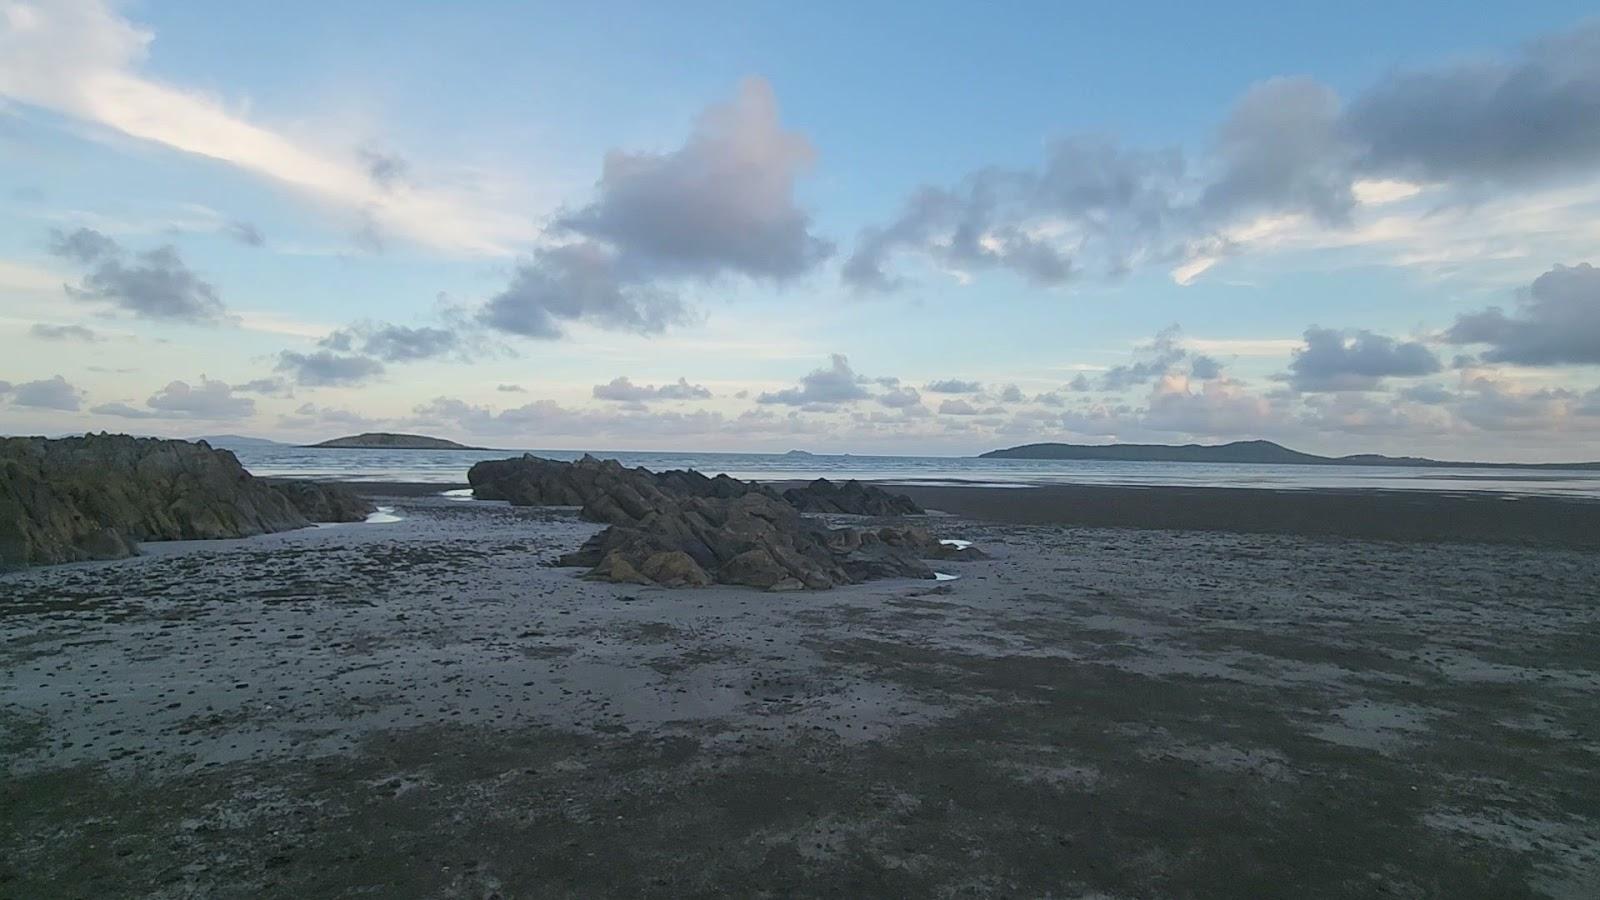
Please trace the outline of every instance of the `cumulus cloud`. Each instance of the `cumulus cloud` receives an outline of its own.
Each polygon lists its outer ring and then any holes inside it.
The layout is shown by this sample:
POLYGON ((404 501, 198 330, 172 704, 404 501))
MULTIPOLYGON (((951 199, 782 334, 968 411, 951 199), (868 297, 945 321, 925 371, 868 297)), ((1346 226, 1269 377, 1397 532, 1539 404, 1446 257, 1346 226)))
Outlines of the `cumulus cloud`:
MULTIPOLYGON (((1351 213, 1366 199, 1410 196, 1426 185, 1441 189, 1435 203, 1483 201, 1485 188, 1600 175, 1600 23, 1592 23, 1534 42, 1510 57, 1390 73, 1345 104, 1330 88, 1307 79, 1272 79, 1248 90, 1223 120, 1208 151, 1192 164, 1178 150, 1143 152, 1098 139, 1069 139, 1050 144, 1040 165, 1031 168, 983 167, 949 187, 927 185, 914 191, 889 223, 863 229, 841 272, 846 283, 862 289, 892 289, 905 283, 892 264, 906 254, 959 273, 1000 268, 1037 285, 1056 285, 1083 271, 1119 275, 1139 265, 1170 265, 1175 278, 1186 283, 1226 255, 1241 252, 1295 221, 1338 234, 1355 227, 1351 213)), ((1416 239, 1390 221, 1387 240, 1416 239)), ((1427 230, 1420 217, 1413 230, 1427 230)))
POLYGON ((982 389, 981 382, 956 379, 935 380, 925 385, 924 389, 932 393, 955 394, 968 394, 979 393, 982 389))
POLYGON ((921 400, 921 395, 916 389, 908 386, 900 387, 896 386, 884 393, 878 395, 877 401, 887 407, 897 409, 908 409, 919 406, 921 400))
POLYGON ((147 399, 147 405, 153 410, 172 415, 211 419, 231 419, 249 416, 255 411, 255 401, 251 398, 235 396, 233 388, 228 383, 203 377, 195 387, 184 381, 173 381, 147 399))
POLYGON ((692 320, 687 308, 675 293, 647 284, 628 283, 619 276, 617 252, 590 241, 539 250, 530 261, 518 266, 508 287, 492 298, 478 314, 479 321, 493 328, 525 337, 551 339, 563 337, 562 324, 580 322, 601 328, 645 334, 660 333, 670 326, 692 320))
POLYGON ((700 115, 685 146, 664 154, 613 151, 606 157, 595 202, 558 220, 558 227, 617 247, 626 267, 711 277, 728 271, 781 281, 802 274, 829 255, 832 245, 812 234, 810 217, 794 203, 795 180, 810 167, 816 154, 806 137, 781 127, 775 95, 767 82, 753 77, 744 81, 732 101, 713 105, 700 115))
POLYGON ((333 351, 348 352, 359 346, 360 353, 387 362, 414 362, 458 352, 462 349, 462 339, 459 333, 450 329, 435 327, 412 327, 386 323, 367 322, 334 331, 320 341, 319 346, 333 351))
POLYGON ((764 392, 757 396, 757 403, 797 406, 825 406, 856 401, 869 397, 870 393, 863 385, 863 381, 850 366, 847 357, 841 354, 832 354, 830 367, 815 370, 801 378, 798 386, 774 392, 764 392))
POLYGON ((59 374, 50 378, 8 385, 5 392, 13 405, 25 407, 66 411, 78 411, 83 392, 68 382, 59 374))
POLYGON ((50 236, 50 252, 59 257, 85 265, 92 265, 102 260, 116 256, 122 252, 120 246, 115 240, 100 232, 86 227, 81 227, 69 232, 53 229, 50 236))
POLYGON ((1421 403, 1410 398, 1406 390, 1392 394, 1342 392, 1312 395, 1305 398, 1305 411, 1297 417, 1297 423, 1321 432, 1345 435, 1383 435, 1413 440, 1423 436, 1443 434, 1460 429, 1460 424, 1451 413, 1435 404, 1421 403))
POLYGON ((1456 399, 1456 395, 1444 387, 1434 384, 1417 384, 1404 387, 1395 392, 1397 396, 1406 401, 1429 405, 1441 405, 1456 399))
POLYGON ((43 323, 36 323, 30 327, 30 335, 45 340, 94 342, 99 340, 98 336, 93 330, 81 325, 59 325, 43 323))
POLYGON ((1253 87, 1242 97, 1218 130, 1215 153, 1219 174, 1201 193, 1196 213, 1206 222, 1229 221, 1245 215, 1305 210, 1326 221, 1344 221, 1355 202, 1352 174, 1337 137, 1340 102, 1330 88, 1305 78, 1275 78, 1253 87))
POLYGON ((567 407, 548 399, 537 400, 520 406, 499 410, 450 397, 439 397, 415 408, 413 423, 429 427, 449 427, 475 434, 513 436, 527 440, 548 435, 575 435, 587 438, 606 437, 660 437, 715 434, 728 426, 722 413, 702 410, 685 411, 663 410, 620 411, 567 407))
MULTIPOLYGON (((1133 362, 1114 366, 1101 375, 1098 381, 1100 388, 1107 391, 1120 391, 1154 382, 1165 376, 1177 373, 1187 367, 1186 376, 1201 380, 1217 379, 1222 376, 1222 365, 1210 356, 1193 352, 1183 345, 1181 329, 1176 325, 1171 325, 1157 333, 1150 342, 1136 348, 1136 358, 1133 362)), ((1079 374, 1067 386, 1068 391, 1085 392, 1095 386, 1086 375, 1079 374)))
POLYGON ((1210 437, 1259 437, 1284 428, 1284 414, 1271 401, 1252 392, 1239 382, 1227 379, 1205 381, 1198 388, 1182 375, 1169 375, 1162 378, 1153 391, 1146 407, 1139 419, 1139 425, 1147 430, 1210 437))
POLYGON ((708 399, 712 397, 711 391, 702 385, 688 383, 686 378, 680 377, 677 382, 660 385, 636 385, 626 376, 620 376, 606 384, 594 386, 592 392, 593 398, 626 403, 644 403, 660 400, 683 400, 708 399))
POLYGON ((1191 375, 1197 379, 1208 380, 1222 377, 1222 365, 1212 357, 1201 354, 1191 356, 1191 375))
POLYGON ((1483 356, 1486 361, 1531 365, 1600 364, 1600 270, 1586 263, 1573 266, 1558 265, 1538 277, 1520 298, 1519 308, 1510 315, 1497 307, 1459 317, 1443 339, 1457 345, 1487 345, 1483 356))
POLYGON ((999 394, 1000 401, 1006 403, 1019 403, 1024 402, 1025 398, 1019 386, 1012 384, 1008 384, 1002 388, 999 394))
POLYGON ((955 398, 942 401, 938 408, 938 412, 943 415, 950 415, 969 416, 978 415, 983 411, 964 399, 955 398))
POLYGON ((1584 398, 1578 392, 1565 388, 1533 387, 1522 384, 1491 371, 1470 371, 1463 374, 1461 396, 1453 410, 1463 420, 1484 431, 1533 433, 1548 432, 1569 427, 1576 416, 1584 415, 1584 398))
POLYGON ((386 420, 371 418, 349 410, 319 406, 310 402, 300 405, 290 414, 280 416, 279 423, 283 428, 305 431, 334 427, 354 431, 370 431, 383 424, 386 420))
POLYGON ((236 392, 276 395, 288 395, 291 391, 291 387, 286 380, 274 377, 254 379, 233 387, 236 392))
POLYGON ((79 228, 71 232, 52 231, 50 250, 57 256, 83 265, 87 270, 78 286, 66 286, 67 294, 77 300, 108 303, 140 318, 213 322, 225 318, 225 310, 214 287, 187 267, 173 246, 163 246, 129 256, 115 240, 93 229, 79 228))
POLYGON ((728 274, 783 283, 807 272, 832 253, 832 245, 813 234, 809 215, 795 204, 794 183, 812 163, 814 152, 804 136, 782 129, 772 89, 763 80, 749 79, 730 102, 713 105, 700 116, 684 146, 666 153, 611 152, 606 158, 593 202, 560 216, 551 224, 552 235, 570 242, 541 248, 517 268, 508 288, 490 300, 478 316, 482 323, 509 333, 536 338, 560 338, 563 323, 582 322, 601 328, 652 334, 693 319, 672 285, 683 280, 711 281, 728 274))
POLYGON ((1593 172, 1600 160, 1600 22, 1593 22, 1531 42, 1519 55, 1506 59, 1482 59, 1393 74, 1353 102, 1342 125, 1361 150, 1361 168, 1388 176, 1434 181, 1461 179, 1496 182, 1538 179, 1570 172, 1593 172))
POLYGON ((340 355, 325 349, 308 354, 291 351, 280 351, 276 370, 287 374, 298 384, 306 386, 348 386, 362 383, 381 374, 385 370, 382 362, 369 357, 357 355, 340 355))
POLYGON ((133 419, 146 419, 159 418, 160 414, 152 410, 135 407, 121 401, 99 404, 91 407, 89 412, 93 414, 114 416, 133 419))
POLYGON ((1422 376, 1438 372, 1443 367, 1434 353, 1420 342, 1403 342, 1365 330, 1349 332, 1312 326, 1304 332, 1305 346, 1294 351, 1289 367, 1291 384, 1300 391, 1370 391, 1379 388, 1385 378, 1422 376))
POLYGON ((184 418, 222 420, 244 418, 255 412, 255 401, 250 398, 237 396, 234 388, 227 383, 202 376, 197 386, 181 380, 172 381, 149 397, 142 409, 119 402, 98 405, 90 409, 91 413, 141 419, 156 418, 184 418))
POLYGON ((887 225, 865 228, 841 272, 847 284, 866 289, 894 289, 903 283, 886 269, 893 256, 903 252, 923 253, 947 268, 963 271, 993 268, 1007 269, 1037 285, 1059 285, 1075 273, 1077 256, 1096 254, 1103 269, 1116 273, 1130 267, 1133 256, 1143 255, 1165 226, 1184 173, 1182 157, 1174 151, 1145 153, 1123 149, 1103 141, 1065 140, 1052 145, 1040 170, 986 168, 973 173, 955 188, 923 187, 911 196, 897 218, 887 225))
POLYGON ((496 390, 503 393, 527 393, 526 389, 520 385, 508 383, 502 383, 497 385, 496 390))

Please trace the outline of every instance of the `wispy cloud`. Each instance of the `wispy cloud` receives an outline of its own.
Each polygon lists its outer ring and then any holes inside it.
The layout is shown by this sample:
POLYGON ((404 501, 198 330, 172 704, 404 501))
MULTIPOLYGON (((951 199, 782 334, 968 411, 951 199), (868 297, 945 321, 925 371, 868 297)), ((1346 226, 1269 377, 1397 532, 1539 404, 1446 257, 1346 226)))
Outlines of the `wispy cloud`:
POLYGON ((385 230, 441 251, 472 255, 508 255, 538 235, 538 229, 525 217, 495 209, 477 197, 450 190, 373 177, 370 165, 355 149, 343 155, 322 150, 272 127, 255 122, 211 95, 151 79, 141 71, 154 35, 119 15, 104 0, 53 0, 38 2, 0 2, 0 97, 48 110, 181 151, 228 163, 366 217, 385 230))

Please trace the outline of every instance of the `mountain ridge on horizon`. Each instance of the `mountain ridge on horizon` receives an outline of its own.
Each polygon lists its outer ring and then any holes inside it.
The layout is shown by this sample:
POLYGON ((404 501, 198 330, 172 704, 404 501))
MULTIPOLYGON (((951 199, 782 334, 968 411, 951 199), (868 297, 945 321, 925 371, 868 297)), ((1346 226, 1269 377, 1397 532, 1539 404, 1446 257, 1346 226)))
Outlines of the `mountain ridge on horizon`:
POLYGON ((1575 469, 1584 470, 1600 469, 1600 461, 1544 463, 1449 461, 1413 456, 1392 456, 1368 453, 1331 457, 1297 451, 1268 440, 1258 439, 1206 445, 1192 443, 1179 445, 1155 444, 1076 444, 1053 442, 1034 443, 988 451, 977 458, 1108 461, 1277 464, 1284 465, 1325 465, 1472 468, 1575 469))

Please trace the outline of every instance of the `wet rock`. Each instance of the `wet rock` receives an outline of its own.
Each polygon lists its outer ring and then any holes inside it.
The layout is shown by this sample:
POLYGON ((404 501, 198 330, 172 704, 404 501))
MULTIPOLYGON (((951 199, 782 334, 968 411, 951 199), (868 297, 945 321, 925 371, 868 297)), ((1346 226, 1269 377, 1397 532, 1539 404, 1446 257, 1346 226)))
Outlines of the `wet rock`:
POLYGON ((296 509, 309 521, 335 523, 364 521, 376 508, 374 504, 358 495, 348 486, 299 480, 278 480, 269 482, 272 489, 285 496, 296 509))
POLYGON ((660 492, 678 496, 730 499, 753 493, 776 496, 770 489, 723 475, 708 477, 695 471, 673 470, 658 473, 642 468, 628 469, 615 460, 601 460, 589 455, 570 463, 525 454, 521 457, 475 463, 467 474, 476 499, 503 500, 519 506, 583 506, 605 498, 622 505, 635 518, 648 509, 649 498, 660 492))
POLYGON ((67 439, 0 438, 0 567, 126 557, 136 552, 137 541, 233 538, 305 527, 310 522, 287 497, 245 471, 231 452, 192 442, 102 434, 67 439))
POLYGON ((712 581, 705 571, 692 558, 682 551, 658 551, 645 559, 639 571, 648 581, 667 587, 698 587, 711 585, 712 581))
MULTIPOLYGON (((578 505, 581 517, 610 526, 558 562, 588 568, 587 577, 624 583, 695 586, 713 583, 736 584, 771 590, 824 589, 869 578, 894 577, 933 578, 921 556, 943 557, 942 546, 923 529, 911 534, 831 528, 803 516, 791 501, 768 488, 723 476, 709 478, 694 472, 654 473, 588 457, 569 464, 529 456, 476 464, 468 475, 477 497, 508 500, 517 505, 578 505)), ((854 490, 830 492, 845 498, 870 498, 884 510, 883 501, 858 484, 854 490)))
POLYGON ((782 494, 785 500, 802 512, 879 516, 920 515, 926 512, 907 496, 890 492, 852 479, 839 484, 819 478, 804 487, 787 490, 782 494))

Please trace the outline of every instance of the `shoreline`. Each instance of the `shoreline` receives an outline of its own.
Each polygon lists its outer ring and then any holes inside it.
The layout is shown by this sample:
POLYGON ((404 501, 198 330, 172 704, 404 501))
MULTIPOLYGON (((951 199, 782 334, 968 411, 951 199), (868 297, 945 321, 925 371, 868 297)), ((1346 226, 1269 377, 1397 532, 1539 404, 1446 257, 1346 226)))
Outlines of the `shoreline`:
MULTIPOLYGON (((1505 495, 1491 492, 1360 489, 1292 489, 1212 487, 1035 484, 1025 487, 907 485, 884 481, 871 483, 909 496, 925 508, 981 521, 1003 524, 1267 534, 1423 543, 1432 542, 1507 544, 1600 550, 1600 500, 1544 495, 1505 495)), ((421 497, 469 487, 466 483, 382 482, 338 482, 368 496, 421 497)), ((779 489, 805 483, 800 481, 765 482, 779 489)))

